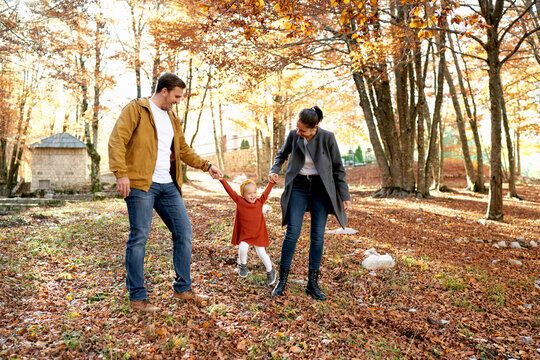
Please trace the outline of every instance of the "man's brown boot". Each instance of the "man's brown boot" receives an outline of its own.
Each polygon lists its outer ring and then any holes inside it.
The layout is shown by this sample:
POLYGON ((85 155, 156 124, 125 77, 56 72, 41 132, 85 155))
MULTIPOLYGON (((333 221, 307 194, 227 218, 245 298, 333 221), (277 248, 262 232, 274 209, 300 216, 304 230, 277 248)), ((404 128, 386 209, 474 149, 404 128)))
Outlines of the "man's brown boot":
POLYGON ((130 305, 132 309, 143 312, 149 312, 151 313, 159 311, 161 309, 155 306, 150 303, 149 299, 142 299, 144 300, 130 301, 130 305))
POLYGON ((197 306, 201 306, 206 305, 209 298, 208 296, 204 295, 197 294, 191 289, 181 293, 174 292, 173 297, 176 299, 186 301, 190 301, 194 302, 197 306))

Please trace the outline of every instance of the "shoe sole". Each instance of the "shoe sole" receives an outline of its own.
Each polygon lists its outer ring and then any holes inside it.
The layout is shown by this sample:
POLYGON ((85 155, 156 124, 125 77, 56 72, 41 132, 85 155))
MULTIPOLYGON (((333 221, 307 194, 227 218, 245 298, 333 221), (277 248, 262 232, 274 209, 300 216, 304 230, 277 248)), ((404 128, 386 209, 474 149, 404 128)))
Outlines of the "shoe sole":
POLYGON ((197 300, 195 299, 186 299, 175 297, 173 294, 173 299, 181 303, 190 303, 194 304, 199 307, 205 306, 208 302, 210 298, 197 300), (202 304, 205 303, 207 303, 206 304, 202 304))
POLYGON ((158 308, 158 309, 153 310, 139 309, 131 308, 131 310, 135 312, 146 313, 156 313, 160 311, 162 310, 158 308))
POLYGON ((315 300, 321 301, 325 301, 327 300, 326 296, 325 298, 321 297, 318 297, 313 293, 307 289, 305 289, 306 294, 310 296, 315 300))

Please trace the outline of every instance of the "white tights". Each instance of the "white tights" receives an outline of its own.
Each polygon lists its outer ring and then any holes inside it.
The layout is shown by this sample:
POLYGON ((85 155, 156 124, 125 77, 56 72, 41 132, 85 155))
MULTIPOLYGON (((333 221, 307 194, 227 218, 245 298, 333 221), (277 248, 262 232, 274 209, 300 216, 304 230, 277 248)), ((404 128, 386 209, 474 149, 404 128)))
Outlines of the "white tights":
MULTIPOLYGON (((272 263, 267 253, 266 252, 264 247, 254 246, 257 254, 263 263, 265 267, 267 272, 272 271, 272 263)), ((242 264, 247 264, 247 256, 249 248, 249 244, 243 241, 239 243, 238 256, 238 262, 242 264)))

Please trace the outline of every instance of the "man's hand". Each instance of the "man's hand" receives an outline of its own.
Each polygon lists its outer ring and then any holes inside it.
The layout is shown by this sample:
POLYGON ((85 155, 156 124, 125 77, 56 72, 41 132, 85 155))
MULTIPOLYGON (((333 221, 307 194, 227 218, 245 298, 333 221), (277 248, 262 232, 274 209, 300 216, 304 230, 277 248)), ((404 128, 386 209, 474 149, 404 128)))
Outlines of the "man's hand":
POLYGON ((121 177, 117 179, 117 191, 121 194, 123 198, 125 198, 129 195, 130 191, 130 182, 128 177, 121 177))
POLYGON ((218 168, 216 166, 212 165, 208 171, 210 175, 211 175, 213 179, 217 179, 219 180, 223 179, 223 175, 222 171, 218 168))
POLYGON ((351 204, 351 201, 343 201, 344 212, 345 211, 346 211, 350 208, 351 204))
POLYGON ((279 175, 275 173, 270 173, 268 177, 269 182, 273 183, 277 183, 278 179, 279 179, 279 175))

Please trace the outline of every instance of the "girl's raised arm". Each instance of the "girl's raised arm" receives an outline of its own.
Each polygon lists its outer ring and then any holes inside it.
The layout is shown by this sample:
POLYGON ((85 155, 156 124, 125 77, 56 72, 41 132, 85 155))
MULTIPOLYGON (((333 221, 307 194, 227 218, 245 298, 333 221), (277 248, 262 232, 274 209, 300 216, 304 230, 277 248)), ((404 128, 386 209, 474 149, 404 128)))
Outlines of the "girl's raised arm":
POLYGON ((266 188, 260 198, 263 204, 265 203, 272 189, 275 184, 276 183, 270 182, 269 182, 266 188))
POLYGON ((237 193, 233 190, 225 179, 220 179, 222 180, 219 180, 223 186, 225 190, 235 203, 237 203, 240 197, 237 193))

